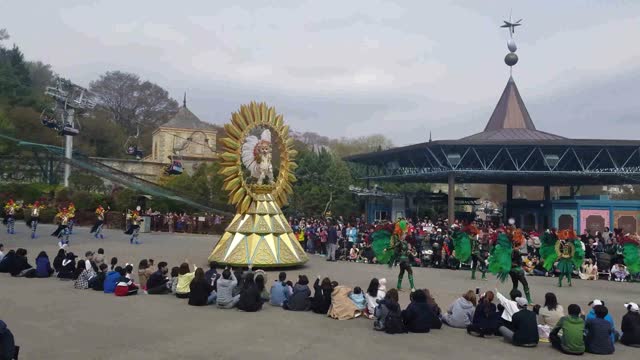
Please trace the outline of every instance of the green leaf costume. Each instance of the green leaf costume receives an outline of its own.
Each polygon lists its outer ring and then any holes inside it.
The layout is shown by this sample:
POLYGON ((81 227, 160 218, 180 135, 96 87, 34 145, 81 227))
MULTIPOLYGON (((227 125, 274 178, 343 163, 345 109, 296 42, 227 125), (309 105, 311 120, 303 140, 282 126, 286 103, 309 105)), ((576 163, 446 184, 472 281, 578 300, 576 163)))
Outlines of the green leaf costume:
POLYGON ((512 262, 511 258, 512 254, 512 244, 507 235, 503 233, 498 235, 496 244, 491 251, 489 259, 489 272, 496 274, 499 280, 503 283, 509 277, 509 273, 511 270, 512 262))
POLYGON ((455 257, 457 259, 463 263, 468 261, 471 256, 471 251, 472 249, 471 244, 471 240, 468 234, 464 232, 460 231, 455 231, 452 235, 453 245, 454 243, 455 257))

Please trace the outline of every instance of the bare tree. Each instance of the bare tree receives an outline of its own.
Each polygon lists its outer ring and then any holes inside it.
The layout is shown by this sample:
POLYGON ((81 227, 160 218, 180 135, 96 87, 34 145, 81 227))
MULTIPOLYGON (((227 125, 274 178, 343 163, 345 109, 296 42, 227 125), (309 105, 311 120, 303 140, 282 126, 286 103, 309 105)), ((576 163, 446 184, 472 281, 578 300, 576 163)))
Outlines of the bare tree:
POLYGON ((101 75, 99 79, 90 83, 90 89, 99 97, 99 104, 111 114, 114 122, 125 128, 130 133, 134 133, 138 124, 144 127, 154 127, 167 121, 178 109, 178 103, 169 97, 168 92, 158 85, 147 81, 142 82, 138 75, 117 71, 112 71, 101 75))
POLYGON ((8 32, 5 28, 1 28, 3 29, 0 29, 0 41, 6 40, 10 38, 10 36, 8 32))

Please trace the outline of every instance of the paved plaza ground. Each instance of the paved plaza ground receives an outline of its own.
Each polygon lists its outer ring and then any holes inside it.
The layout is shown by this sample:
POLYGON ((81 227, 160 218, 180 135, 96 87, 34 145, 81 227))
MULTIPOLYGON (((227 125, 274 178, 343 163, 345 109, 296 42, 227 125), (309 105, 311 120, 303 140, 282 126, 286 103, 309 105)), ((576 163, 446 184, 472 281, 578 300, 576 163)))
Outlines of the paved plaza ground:
MULTIPOLYGON (((366 319, 338 321, 317 314, 289 312, 266 305, 264 310, 257 313, 245 313, 234 310, 221 310, 214 307, 190 307, 187 302, 169 295, 161 296, 140 295, 126 298, 121 298, 89 290, 75 290, 71 282, 62 282, 55 279, 32 279, 14 278, 2 273, 0 277, 0 318, 9 325, 21 347, 21 359, 261 359, 442 359, 535 359, 567 358, 551 349, 550 344, 541 344, 535 349, 516 348, 503 342, 501 338, 481 339, 468 336, 464 330, 448 328, 426 334, 390 335, 373 331, 371 321, 366 319)), ((89 236, 87 228, 77 228, 69 249, 82 257, 87 250, 106 249, 106 259, 117 256, 121 264, 127 262, 137 264, 141 258, 150 258, 175 266, 187 259, 203 267, 217 237, 159 233, 141 235, 142 245, 131 245, 121 231, 105 230, 106 240, 97 240, 89 236)), ((571 303, 577 303, 585 310, 590 299, 597 298, 605 300, 619 328, 620 320, 625 311, 623 303, 629 301, 640 302, 639 284, 575 280, 572 288, 557 288, 555 279, 530 277, 529 281, 535 303, 542 302, 546 291, 554 291, 565 308, 571 303)), ((372 277, 387 278, 390 286, 394 286, 398 268, 391 270, 384 266, 340 262, 331 264, 318 256, 312 256, 306 267, 286 271, 292 280, 302 273, 313 279, 318 275, 327 276, 345 285, 366 287, 372 277)), ((443 310, 465 290, 481 287, 484 292, 495 285, 494 275, 490 281, 470 281, 470 272, 415 268, 416 287, 429 288, 443 310)), ((27 228, 20 222, 17 235, 9 236, 2 230, 0 242, 5 244, 5 251, 19 247, 26 247, 31 264, 39 251, 46 250, 52 261, 57 251, 56 240, 47 235, 53 231, 53 226, 41 226, 38 239, 30 240, 27 228)), ((640 350, 617 345, 615 355, 622 359, 630 359, 640 355, 640 350)), ((408 292, 401 293, 402 308, 408 303, 408 292)), ((503 284, 499 289, 504 293, 509 292, 510 284, 503 284)), ((269 283, 277 275, 270 272, 269 283)))

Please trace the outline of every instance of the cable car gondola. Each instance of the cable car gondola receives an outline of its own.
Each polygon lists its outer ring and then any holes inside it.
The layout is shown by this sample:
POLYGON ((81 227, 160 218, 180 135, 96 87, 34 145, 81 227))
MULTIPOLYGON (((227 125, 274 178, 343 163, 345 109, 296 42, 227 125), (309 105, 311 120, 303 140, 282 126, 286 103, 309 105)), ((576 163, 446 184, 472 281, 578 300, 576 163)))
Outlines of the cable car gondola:
POLYGON ((177 161, 172 161, 172 162, 168 167, 166 171, 169 175, 179 175, 183 173, 183 166, 181 162, 176 160, 177 161))
POLYGON ((138 140, 140 133, 139 124, 137 127, 136 135, 134 136, 130 136, 128 137, 126 142, 125 143, 125 150, 126 154, 131 156, 135 156, 137 160, 139 160, 143 157, 143 153, 142 149, 139 145, 139 141, 138 140))
POLYGON ((181 160, 175 158, 176 154, 170 156, 171 163, 169 164, 165 170, 165 173, 169 175, 179 175, 183 173, 183 166, 181 160))

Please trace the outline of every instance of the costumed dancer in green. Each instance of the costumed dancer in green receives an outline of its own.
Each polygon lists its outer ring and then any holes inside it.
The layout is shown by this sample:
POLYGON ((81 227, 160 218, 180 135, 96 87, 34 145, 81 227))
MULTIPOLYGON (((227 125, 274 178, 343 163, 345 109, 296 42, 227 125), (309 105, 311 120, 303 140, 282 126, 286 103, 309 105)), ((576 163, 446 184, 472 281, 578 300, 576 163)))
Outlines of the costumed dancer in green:
MULTIPOLYGON (((466 263, 472 256, 472 245, 473 241, 472 239, 473 235, 472 226, 465 228, 465 231, 461 231, 459 226, 455 224, 451 226, 453 231, 451 237, 453 244, 453 256, 461 263, 466 263)), ((475 269, 472 268, 472 279, 475 279, 475 269)))
POLYGON ((396 223, 392 239, 392 244, 394 251, 395 261, 399 261, 400 270, 397 283, 397 288, 400 292, 402 289, 402 282, 404 277, 404 273, 407 272, 409 282, 411 287, 411 291, 415 291, 413 272, 411 267, 411 263, 414 259, 410 251, 410 246, 406 240, 407 230, 408 228, 407 223, 403 218, 396 223))
POLYGON ((543 265, 547 271, 551 270, 557 260, 557 268, 559 272, 558 286, 562 288, 562 278, 566 277, 568 285, 571 286, 572 275, 574 268, 580 268, 584 260, 585 253, 581 242, 577 237, 573 230, 560 230, 555 236, 550 232, 544 234, 541 240, 541 246, 540 253, 543 260, 543 265))
POLYGON ((638 273, 640 273, 640 238, 636 235, 632 235, 626 234, 620 243, 623 247, 623 254, 624 262, 631 276, 632 281, 637 278, 638 273))
POLYGON ((505 282, 509 276, 513 284, 512 291, 518 288, 519 283, 521 283, 528 302, 532 304, 529 286, 525 276, 525 272, 522 268, 522 257, 520 253, 520 249, 524 244, 524 237, 521 230, 515 228, 513 225, 501 231, 497 236, 496 243, 491 251, 489 259, 489 272, 496 274, 501 282, 505 282))

